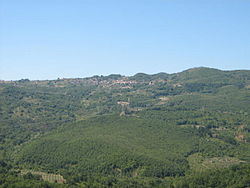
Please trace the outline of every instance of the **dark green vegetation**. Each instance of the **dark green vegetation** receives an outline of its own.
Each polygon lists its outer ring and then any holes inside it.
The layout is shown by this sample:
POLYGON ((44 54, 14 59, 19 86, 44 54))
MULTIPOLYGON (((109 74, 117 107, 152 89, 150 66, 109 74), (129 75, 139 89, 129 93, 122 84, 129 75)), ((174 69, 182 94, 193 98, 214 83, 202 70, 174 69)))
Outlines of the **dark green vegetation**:
POLYGON ((60 79, 52 81, 30 81, 26 79, 13 82, 1 82, 0 90, 0 187, 89 187, 250 187, 250 71, 223 71, 206 68, 195 68, 180 73, 172 74, 161 73, 153 75, 149 75, 141 73, 131 77, 126 77, 119 75, 102 76, 80 79, 60 79), (39 174, 44 174, 49 177, 54 176, 57 183, 46 182, 39 174), (55 178, 63 176, 66 180, 63 185, 55 178), (23 171, 31 172, 23 175, 23 171))

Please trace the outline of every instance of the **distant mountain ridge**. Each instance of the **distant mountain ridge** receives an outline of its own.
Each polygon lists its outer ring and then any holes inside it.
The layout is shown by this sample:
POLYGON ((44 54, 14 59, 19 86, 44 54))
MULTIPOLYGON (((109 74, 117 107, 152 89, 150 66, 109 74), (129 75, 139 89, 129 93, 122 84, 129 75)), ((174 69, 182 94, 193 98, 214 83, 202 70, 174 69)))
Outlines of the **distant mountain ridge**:
POLYGON ((220 74, 224 73, 229 74, 239 72, 244 72, 247 74, 250 70, 245 69, 239 70, 222 70, 214 68, 204 67, 195 67, 179 72, 173 73, 161 72, 153 74, 142 73, 136 73, 136 74, 131 76, 127 76, 119 74, 111 74, 106 76, 100 75, 95 75, 90 77, 72 78, 61 78, 49 80, 31 80, 27 78, 22 79, 18 80, 14 80, 10 81, 0 80, 0 83, 8 83, 15 82, 20 81, 18 82, 37 81, 52 81, 66 79, 87 79, 98 78, 113 79, 117 79, 125 77, 133 79, 138 79, 142 78, 153 79, 161 78, 163 79, 168 77, 169 76, 185 74, 214 74, 218 73, 220 74))

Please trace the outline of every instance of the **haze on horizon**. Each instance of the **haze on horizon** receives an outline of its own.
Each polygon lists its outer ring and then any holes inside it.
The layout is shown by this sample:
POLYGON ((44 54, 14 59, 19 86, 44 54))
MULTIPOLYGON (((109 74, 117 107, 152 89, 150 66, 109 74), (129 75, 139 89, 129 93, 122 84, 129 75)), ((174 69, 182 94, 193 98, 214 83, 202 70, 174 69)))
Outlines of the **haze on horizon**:
POLYGON ((231 0, 206 0, 202 1, 196 0, 159 0, 155 1, 145 0, 131 0, 121 1, 109 0, 105 1, 97 0, 72 1, 60 0, 51 1, 47 0, 39 1, 25 0, 21 1, 15 0, 0 0, 0 80, 18 80, 26 77, 33 80, 42 79, 53 79, 67 77, 71 78, 113 74, 132 75, 139 72, 151 74, 161 72, 173 73, 182 71, 189 68, 204 66, 225 70, 244 69, 250 69, 250 1, 242 0, 235 1, 231 0))

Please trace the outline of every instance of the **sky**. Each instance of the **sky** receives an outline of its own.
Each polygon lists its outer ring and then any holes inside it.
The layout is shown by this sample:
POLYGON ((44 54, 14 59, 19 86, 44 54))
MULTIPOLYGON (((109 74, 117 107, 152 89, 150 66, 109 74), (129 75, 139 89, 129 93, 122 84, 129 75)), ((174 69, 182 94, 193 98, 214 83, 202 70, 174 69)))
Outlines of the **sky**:
POLYGON ((204 66, 225 70, 244 69, 250 69, 250 0, 115 0, 4 0, 0 0, 0 80, 16 80, 27 78, 32 80, 43 79, 71 78, 113 74, 132 75, 139 72, 151 74, 162 72, 172 73, 182 71, 189 68, 204 66))

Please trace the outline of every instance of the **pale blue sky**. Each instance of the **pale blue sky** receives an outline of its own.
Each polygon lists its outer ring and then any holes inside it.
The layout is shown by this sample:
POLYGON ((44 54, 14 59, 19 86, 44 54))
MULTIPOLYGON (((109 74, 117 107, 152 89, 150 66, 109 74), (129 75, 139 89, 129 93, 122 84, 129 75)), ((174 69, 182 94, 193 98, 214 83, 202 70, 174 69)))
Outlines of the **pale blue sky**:
POLYGON ((23 78, 36 79, 53 79, 65 77, 83 77, 95 75, 107 75, 113 73, 119 73, 123 75, 132 75, 138 72, 152 73, 163 72, 171 73, 194 67, 205 66, 228 70, 235 69, 250 69, 250 0, 245 0, 0 0, 0 80, 14 80, 23 78))

